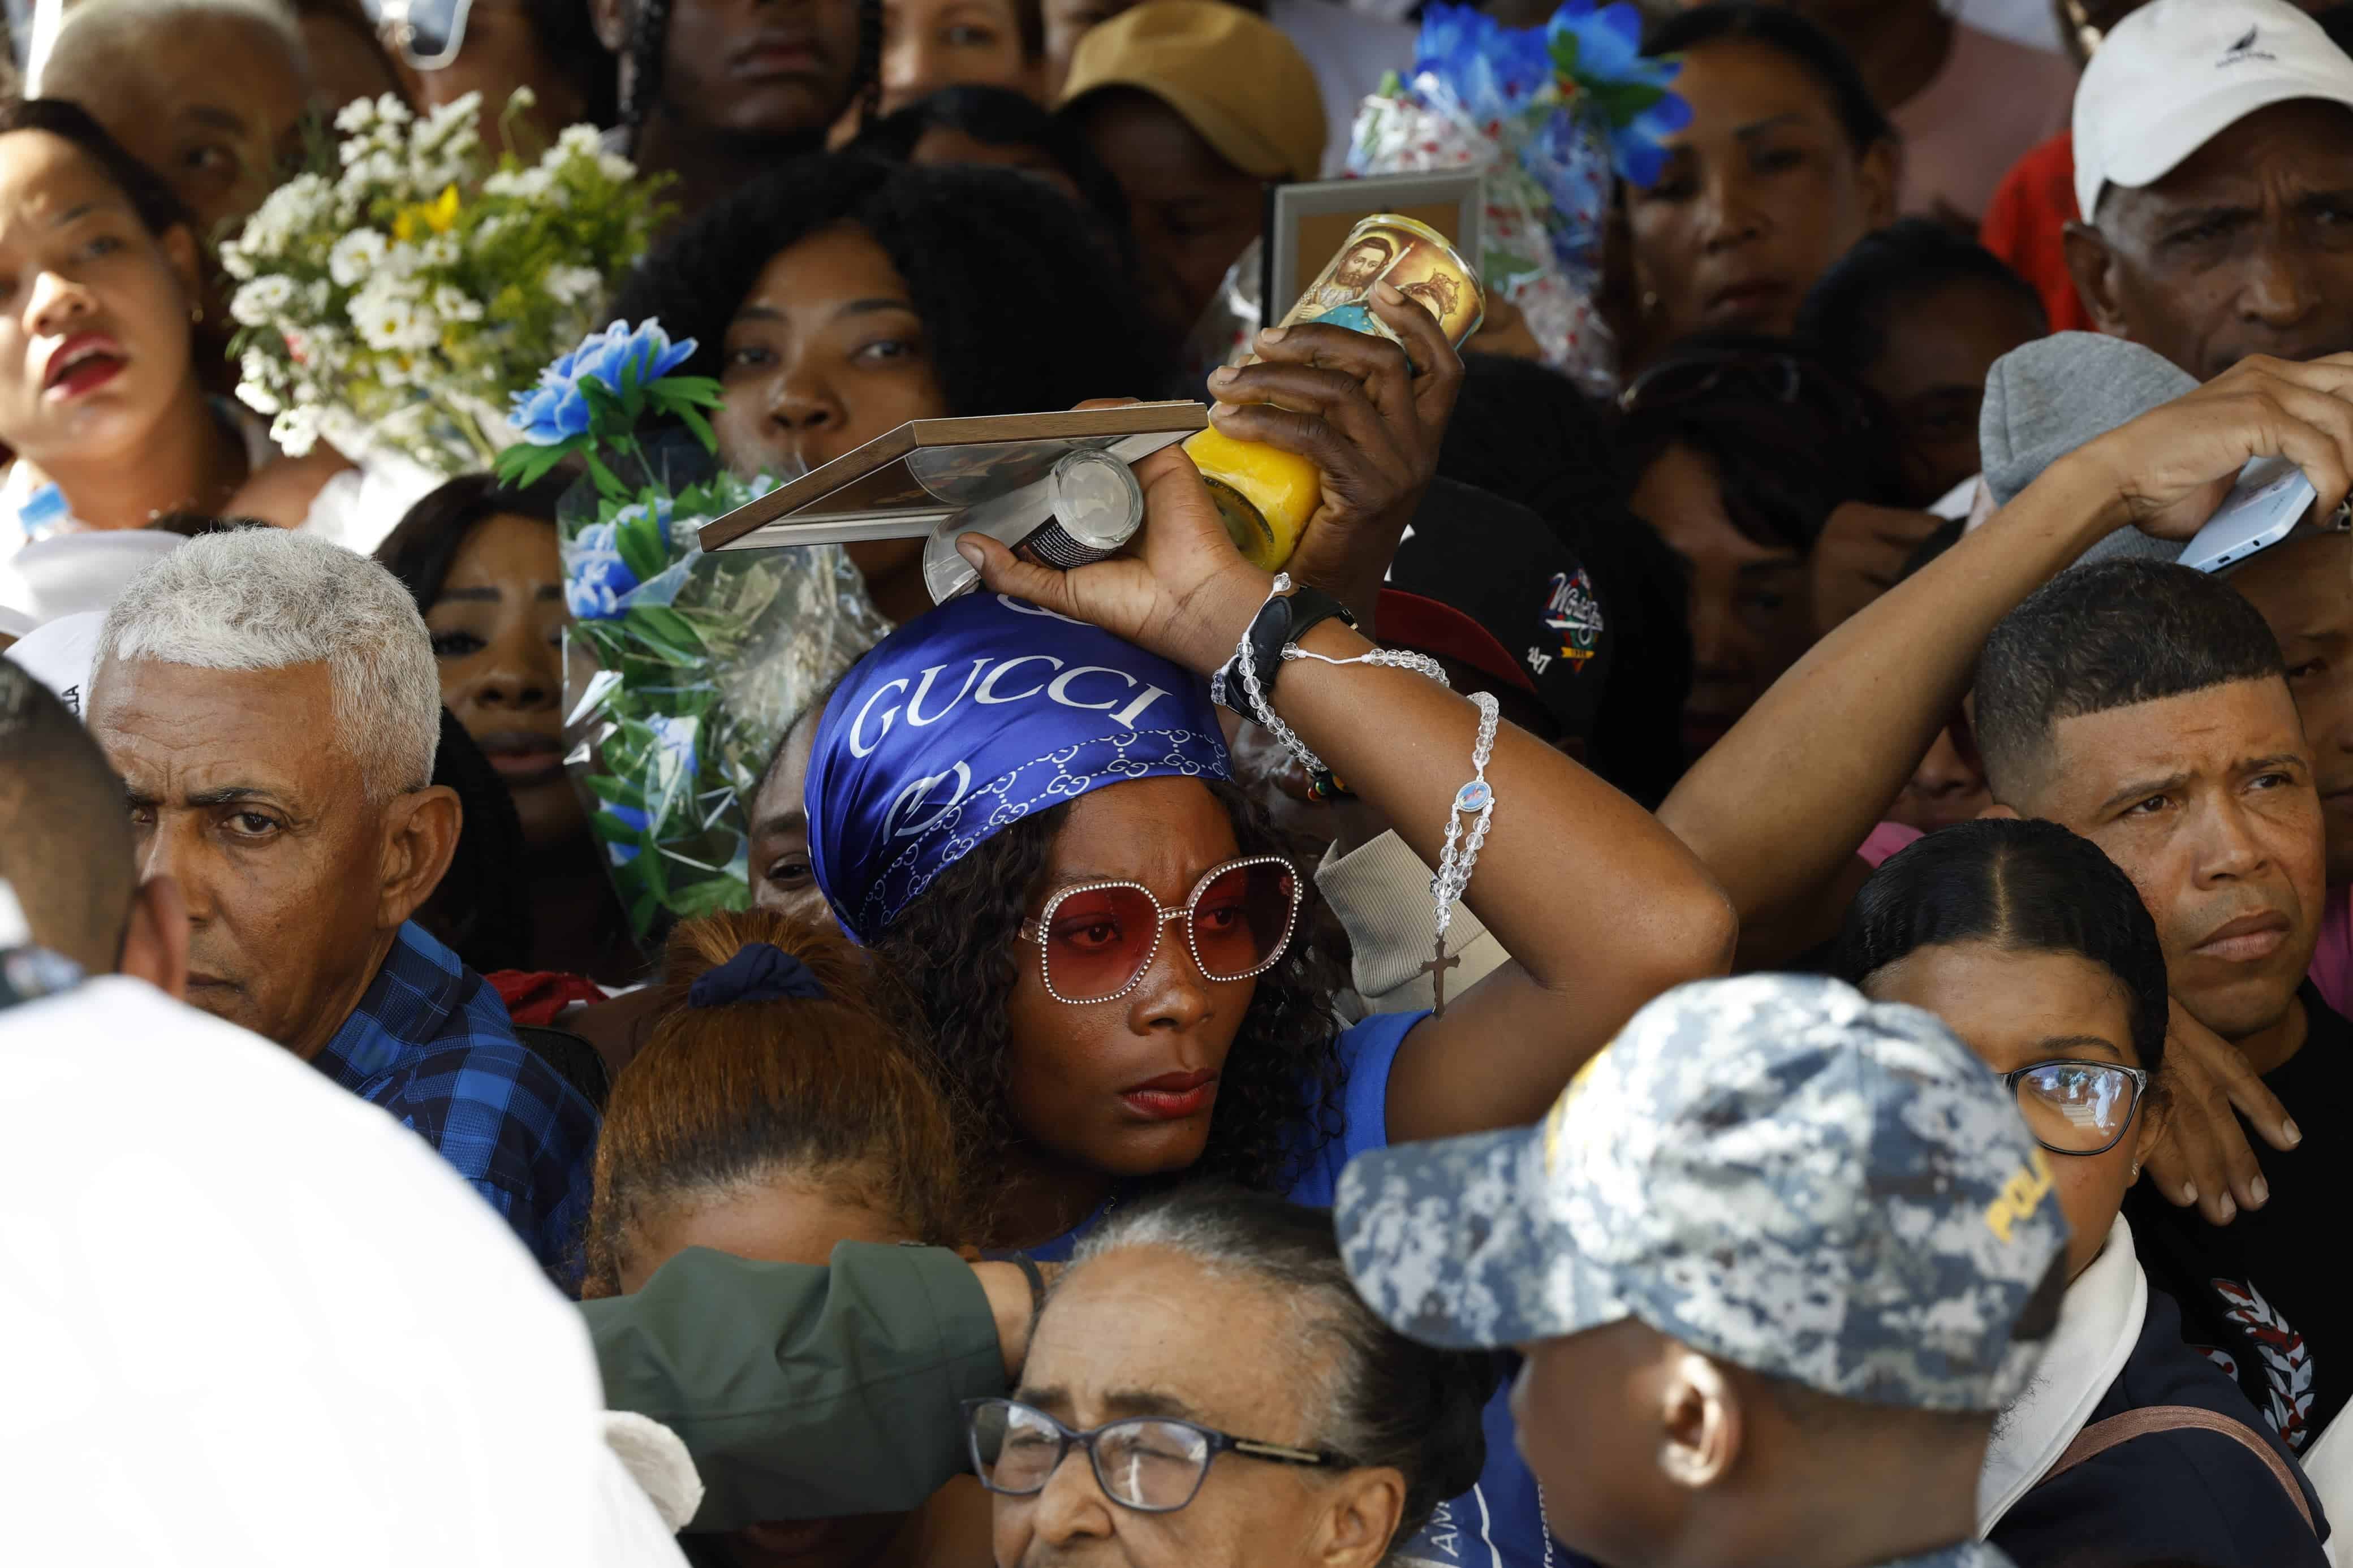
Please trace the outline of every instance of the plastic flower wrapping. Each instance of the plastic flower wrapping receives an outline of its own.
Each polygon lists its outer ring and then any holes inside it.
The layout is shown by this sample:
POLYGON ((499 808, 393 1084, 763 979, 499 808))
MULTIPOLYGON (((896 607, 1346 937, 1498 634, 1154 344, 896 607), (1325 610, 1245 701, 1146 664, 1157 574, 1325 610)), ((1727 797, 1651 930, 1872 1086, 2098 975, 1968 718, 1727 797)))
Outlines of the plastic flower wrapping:
POLYGON ((618 321, 562 355, 512 401, 511 418, 522 442, 501 456, 497 470, 509 483, 528 484, 576 456, 590 477, 566 497, 558 528, 572 625, 565 642, 565 760, 638 939, 650 947, 670 921, 750 904, 747 808, 768 757, 792 719, 891 628, 870 605, 860 574, 838 544, 705 555, 696 541, 700 527, 776 487, 768 477, 747 479, 719 465, 705 411, 720 402, 716 382, 671 374, 695 352, 693 340, 672 342, 656 321, 631 327, 618 321))
MULTIPOLYGON (((333 122, 341 142, 314 147, 309 168, 278 188, 220 252, 224 268, 238 285, 231 300, 241 401, 273 418, 272 440, 297 457, 323 437, 353 458, 390 452, 442 478, 487 468, 513 439, 504 410, 561 349, 592 328, 599 304, 649 246, 659 216, 656 188, 628 161, 601 150, 596 127, 575 124, 530 164, 510 152, 491 159, 475 127, 479 95, 469 94, 420 118, 392 97, 348 103, 333 122)), ((519 89, 506 110, 511 139, 531 94, 519 89)))
POLYGON ((1615 389, 1615 347, 1597 309, 1605 219, 1616 178, 1646 187, 1658 177, 1665 154, 1660 140, 1690 122, 1690 107, 1669 89, 1680 62, 1641 56, 1641 13, 1632 3, 1567 0, 1543 28, 1508 28, 1472 6, 1432 2, 1425 7, 1412 76, 1364 100, 1354 128, 1347 171, 1356 176, 1467 168, 1482 173, 1485 196, 1480 265, 1483 283, 1520 309, 1547 363, 1598 395, 1615 389))

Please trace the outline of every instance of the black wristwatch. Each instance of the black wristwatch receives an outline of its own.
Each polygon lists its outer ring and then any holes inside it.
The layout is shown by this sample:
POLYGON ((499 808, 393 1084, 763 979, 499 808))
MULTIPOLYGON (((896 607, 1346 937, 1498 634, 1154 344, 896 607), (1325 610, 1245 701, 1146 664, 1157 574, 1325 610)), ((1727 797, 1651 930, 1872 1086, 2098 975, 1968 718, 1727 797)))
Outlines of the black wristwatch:
MULTIPOLYGON (((1271 705, 1272 693, 1283 664, 1282 649, 1300 640, 1314 626, 1335 617, 1353 629, 1359 623, 1338 599, 1314 587, 1296 586, 1289 595, 1270 598, 1251 622, 1246 636, 1261 699, 1271 705)), ((1243 718, 1258 721, 1261 716, 1250 708, 1249 695, 1241 678, 1240 654, 1219 671, 1212 689, 1220 704, 1243 718)))

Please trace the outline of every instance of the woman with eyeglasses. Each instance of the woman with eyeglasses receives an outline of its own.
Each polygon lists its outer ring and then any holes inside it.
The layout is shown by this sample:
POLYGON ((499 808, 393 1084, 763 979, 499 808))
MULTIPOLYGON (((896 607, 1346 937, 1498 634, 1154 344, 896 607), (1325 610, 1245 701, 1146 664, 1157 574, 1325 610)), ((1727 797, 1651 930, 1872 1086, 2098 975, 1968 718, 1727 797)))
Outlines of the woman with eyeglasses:
MULTIPOLYGON (((616 1077, 601 1130, 586 1247, 584 1300, 637 1294, 673 1256, 697 1247, 765 1264, 826 1265, 839 1244, 953 1246, 967 1239, 972 1219, 952 1119, 911 1051, 889 984, 832 930, 754 910, 687 921, 671 931, 650 1041, 616 1077)), ((682 1538, 691 1563, 719 1568, 961 1568, 987 1558, 987 1505, 966 1478, 950 1482, 923 1509, 839 1518, 765 1520, 682 1538)))
MULTIPOLYGON (((1484 1449, 1480 1412, 1495 1379, 1486 1358, 1428 1349, 1393 1331, 1361 1301, 1341 1262, 1328 1214, 1242 1190, 1198 1185, 1139 1205, 1104 1223, 1048 1296, 1018 1385, 1009 1398, 974 1399, 965 1406, 974 1469, 994 1497, 995 1560, 1003 1564, 1110 1559, 1138 1568, 1365 1568, 1414 1559, 1400 1547, 1478 1475, 1484 1449)), ((1470 1550, 1448 1561, 1488 1562, 1470 1550)), ((1477 1521, 1455 1521, 1466 1538, 1477 1521)))
MULTIPOLYGON (((1724 968, 1734 935, 1720 893, 1654 818, 1560 753, 1416 671, 1354 661, 1370 648, 1316 593, 1290 595, 1237 555, 1191 464, 1174 449, 1138 465, 1148 500, 1142 553, 1060 574, 975 544, 989 587, 902 626, 843 680, 817 724, 806 794, 815 878, 837 917, 920 1002, 932 1069, 965 1119, 997 1199, 992 1240, 1060 1259, 1096 1225, 1153 1190, 1201 1175, 1327 1205, 1345 1161, 1364 1148, 1535 1120, 1578 1065, 1660 990, 1724 968), (1258 678, 1275 715, 1428 864, 1461 867, 1463 844, 1481 835, 1462 901, 1514 959, 1470 988, 1450 985, 1434 900, 1427 936, 1443 1010, 1378 1016, 1347 1028, 1335 1013, 1347 973, 1335 923, 1286 843, 1232 779, 1226 742, 1206 685, 1254 622, 1269 638, 1258 678), (1277 642, 1315 657, 1276 660, 1277 642)), ((1483 1493, 1451 1516, 1516 1565, 1544 1562, 1542 1512, 1496 1402, 1483 1493)), ((1450 353, 1425 312, 1385 306, 1429 363, 1450 353)), ((1375 397, 1411 397, 1401 375, 1375 397)))
POLYGON ((2313 1525, 2320 1502, 2276 1433, 2220 1367, 2184 1343, 2179 1307, 2147 1284, 2121 1205, 2163 1125, 2162 1068, 2168 1016, 2165 962, 2156 927, 2131 882, 2094 843, 2049 822, 1989 818, 1941 830, 1900 851, 1862 885, 1838 941, 1833 971, 1875 1000, 1906 1003, 1936 1014, 2008 1083, 2046 1159, 2069 1228, 2071 1284, 2035 1382, 1999 1423, 1979 1486, 1979 1530, 2022 1567, 2168 1554, 2230 1568, 2327 1563, 2313 1525))

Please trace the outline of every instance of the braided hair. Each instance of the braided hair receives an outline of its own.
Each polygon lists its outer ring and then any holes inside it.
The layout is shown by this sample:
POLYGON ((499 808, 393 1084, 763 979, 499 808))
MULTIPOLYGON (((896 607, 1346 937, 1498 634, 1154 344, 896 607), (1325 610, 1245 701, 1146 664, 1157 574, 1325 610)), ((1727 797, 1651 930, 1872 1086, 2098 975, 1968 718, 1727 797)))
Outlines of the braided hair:
MULTIPOLYGON (((676 0, 639 0, 625 51, 631 67, 621 106, 621 121, 634 142, 659 98, 665 69, 670 22, 676 0)), ((880 100, 880 64, 883 30, 881 0, 857 0, 859 28, 858 51, 850 79, 848 101, 859 103, 860 126, 872 118, 880 100)))

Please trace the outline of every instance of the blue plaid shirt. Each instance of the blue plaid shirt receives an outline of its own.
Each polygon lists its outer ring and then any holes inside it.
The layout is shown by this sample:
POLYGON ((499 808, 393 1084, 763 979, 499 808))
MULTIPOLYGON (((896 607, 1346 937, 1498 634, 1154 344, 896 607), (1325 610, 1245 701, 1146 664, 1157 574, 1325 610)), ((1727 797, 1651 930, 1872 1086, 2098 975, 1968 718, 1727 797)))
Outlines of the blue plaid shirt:
POLYGON ((589 1103, 542 1059, 518 1043, 498 993, 421 927, 406 922, 359 1005, 313 1061, 326 1076, 417 1131, 501 1213, 553 1278, 573 1278, 573 1250, 589 1205, 598 1116, 589 1103))

